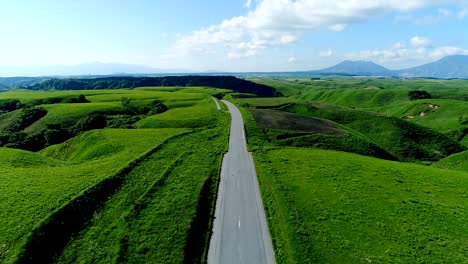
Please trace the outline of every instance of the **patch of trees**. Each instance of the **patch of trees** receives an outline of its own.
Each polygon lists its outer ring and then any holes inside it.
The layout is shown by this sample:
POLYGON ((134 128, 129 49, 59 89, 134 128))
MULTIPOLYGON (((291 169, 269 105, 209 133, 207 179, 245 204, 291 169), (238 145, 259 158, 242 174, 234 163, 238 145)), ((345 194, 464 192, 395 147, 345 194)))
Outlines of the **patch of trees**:
POLYGON ((168 110, 168 107, 160 101, 158 100, 153 100, 150 104, 146 105, 137 105, 131 104, 131 99, 122 96, 121 101, 122 106, 128 114, 133 115, 152 115, 162 113, 168 110))
POLYGON ((12 148, 17 148, 32 151, 38 151, 48 146, 61 143, 83 132, 107 127, 114 128, 133 128, 134 124, 146 116, 157 114, 167 111, 168 107, 158 100, 152 100, 149 104, 139 105, 132 104, 131 100, 127 98, 122 98, 121 102, 124 110, 120 112, 95 112, 67 123, 49 124, 42 130, 33 134, 29 134, 23 131, 26 128, 47 114, 45 109, 37 107, 27 107, 22 109, 20 114, 17 118, 16 122, 0 133, 0 147, 4 146, 12 148))
POLYGON ((8 112, 16 110, 22 108, 24 105, 17 99, 4 99, 0 100, 0 112, 8 112))
POLYGON ((282 94, 272 87, 237 78, 233 76, 170 76, 166 77, 114 77, 87 79, 52 79, 27 87, 27 89, 38 90, 81 90, 104 89, 134 88, 139 87, 164 86, 205 86, 232 90, 241 93, 249 93, 264 97, 282 96, 282 94))
POLYGON ((67 103, 87 103, 89 102, 83 94, 81 94, 77 96, 59 97, 47 98, 39 99, 35 99, 28 104, 32 105, 50 104, 67 103))
POLYGON ((70 103, 85 103, 89 102, 84 95, 81 94, 77 96, 59 97, 47 98, 39 99, 35 99, 31 101, 26 104, 21 103, 19 99, 0 99, 0 114, 17 110, 22 108, 36 106, 44 104, 70 103))
POLYGON ((6 147, 27 149, 24 147, 27 145, 34 145, 37 139, 21 131, 43 117, 47 114, 46 110, 42 108, 37 108, 27 107, 21 110, 21 112, 16 119, 15 122, 6 128, 0 134, 0 147, 4 146, 6 147))
POLYGON ((413 90, 415 91, 410 91, 408 92, 408 96, 411 101, 425 99, 430 99, 432 98, 431 93, 430 95, 427 91, 423 91, 413 90))
POLYGON ((36 107, 36 108, 31 107, 27 107, 22 109, 20 113, 16 119, 11 125, 4 129, 9 132, 17 132, 22 130, 31 125, 35 122, 43 117, 47 114, 47 110, 43 108, 36 107))

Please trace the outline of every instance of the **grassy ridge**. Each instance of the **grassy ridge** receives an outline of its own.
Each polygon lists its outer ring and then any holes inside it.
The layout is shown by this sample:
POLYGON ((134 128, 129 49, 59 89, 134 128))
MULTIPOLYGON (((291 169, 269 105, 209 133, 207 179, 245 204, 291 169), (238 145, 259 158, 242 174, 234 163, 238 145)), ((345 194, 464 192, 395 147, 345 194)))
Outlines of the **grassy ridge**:
POLYGON ((465 152, 455 154, 441 160, 433 165, 434 167, 453 170, 458 170, 468 172, 468 151, 463 151, 465 152))
POLYGON ((187 107, 175 108, 171 109, 164 113, 152 116, 150 116, 139 121, 136 125, 139 128, 153 128, 176 127, 184 127, 193 128, 202 127, 210 125, 216 124, 216 118, 214 114, 213 116, 213 111, 216 110, 216 106, 211 98, 206 98, 206 99, 199 101, 196 105, 187 107))
MULTIPOLYGON (((227 139, 227 127, 220 127, 213 129, 205 130, 170 142, 135 169, 126 177, 122 187, 106 204, 96 215, 88 228, 84 230, 72 241, 67 246, 57 263, 84 262, 99 262, 114 263, 118 262, 175 263, 183 262, 189 249, 187 244, 194 239, 188 235, 193 232, 191 225, 197 217, 199 199, 203 198, 203 190, 212 188, 208 182, 217 182, 220 158, 225 151, 227 139)), ((195 240, 203 252, 196 252, 193 256, 203 257, 207 237, 195 240)), ((209 204, 202 205, 209 208, 209 204)))
POLYGON ((403 101, 406 101, 405 96, 409 90, 425 90, 431 93, 434 98, 438 98, 464 100, 467 93, 466 86, 467 80, 432 80, 416 79, 412 80, 396 79, 355 78, 324 78, 320 80, 298 79, 260 79, 256 81, 273 87, 287 96, 302 97, 310 100, 318 97, 322 97, 330 103, 334 104, 343 103, 342 105, 350 107, 354 106, 359 108, 366 107, 376 107, 403 101), (353 89, 357 94, 348 94, 352 97, 348 99, 342 97, 342 93, 353 89), (371 101, 358 101, 361 99, 366 99, 371 101), (392 97, 393 101, 387 99, 392 97))
POLYGON ((381 115, 368 112, 333 106, 320 104, 306 104, 291 104, 283 107, 280 109, 293 112, 331 120, 361 133, 366 136, 400 160, 407 161, 421 160, 436 161, 458 152, 465 150, 466 148, 454 140, 442 134, 435 131, 406 121, 398 118, 381 115))
MULTIPOLYGON (((52 124, 58 124, 66 127, 78 119, 97 112, 116 113, 122 112, 121 98, 130 98, 133 105, 148 104, 155 99, 163 101, 171 109, 160 120, 167 120, 166 129, 111 129, 95 130, 83 133, 61 144, 51 146, 36 153, 0 148, 1 155, 10 157, 0 161, 2 172, 2 182, 0 186, 0 215, 6 222, 0 229, 0 262, 10 263, 21 251, 21 261, 27 261, 32 256, 47 259, 59 251, 68 236, 79 229, 96 207, 112 193, 137 163, 131 162, 170 137, 189 131, 173 127, 195 127, 212 126, 210 132, 198 137, 195 143, 223 144, 227 141, 225 132, 226 124, 219 124, 220 128, 215 128, 222 112, 217 111, 210 95, 218 95, 226 91, 217 89, 208 89, 206 94, 201 88, 194 89, 186 88, 161 90, 156 88, 147 89, 98 91, 65 91, 57 92, 9 91, 0 95, 6 98, 18 98, 23 102, 31 102, 38 99, 63 97, 83 94, 92 102, 85 104, 64 104, 40 105, 48 110, 48 114, 26 129, 26 133, 34 133, 43 129, 52 124), (45 234, 49 234, 49 241, 44 243, 45 234), (63 233, 63 238, 58 237, 58 233, 63 233)), ((182 245, 184 258, 202 257, 207 240, 207 233, 211 207, 209 204, 214 200, 217 178, 217 172, 221 155, 209 156, 219 150, 201 145, 200 151, 187 151, 188 155, 180 159, 184 163, 177 163, 167 171, 183 170, 179 174, 184 174, 187 180, 180 185, 181 190, 192 187, 191 200, 181 200, 180 206, 187 205, 186 230, 181 234, 186 240, 182 245), (194 172, 201 177, 190 178, 188 172, 194 172), (209 159, 200 161, 200 155, 209 159), (185 245, 189 245, 194 250, 188 250, 185 245)), ((149 183, 154 183, 154 171, 147 170, 145 176, 147 181, 142 186, 147 189, 149 183)), ((166 166, 174 160, 161 155, 156 161, 166 166)), ((185 142, 180 140, 178 147, 171 149, 172 153, 180 153, 185 142)), ((191 150, 195 144, 184 146, 191 150)), ((148 195, 152 195, 153 191, 146 190, 148 195)), ((132 257, 133 252, 128 252, 128 258, 132 257)), ((9 118, 10 113, 0 117, 9 118)))
POLYGON ((46 128, 50 124, 60 124, 64 126, 70 126, 74 124, 78 119, 85 117, 93 113, 98 112, 115 113, 119 113, 123 111, 123 109, 119 103, 89 103, 85 104, 62 104, 44 105, 43 107, 48 111, 46 116, 41 119, 25 129, 25 131, 33 134, 38 132, 46 128))
POLYGON ((55 159, 45 156, 60 157, 52 150, 44 150, 44 155, 14 149, 0 148, 1 156, 9 158, 0 160, 1 175, 2 179, 0 186, 0 216, 3 220, 0 229, 0 244, 6 246, 0 248, 0 260, 6 261, 16 254, 19 246, 22 242, 25 236, 35 224, 66 202, 81 191, 105 178, 110 174, 114 173, 124 164, 135 158, 143 152, 161 143, 167 138, 186 131, 181 129, 163 129, 159 130, 152 130, 134 131, 130 130, 120 131, 115 130, 89 132, 74 142, 68 142, 63 146, 55 146, 50 149, 60 148, 67 154, 67 144, 72 148, 98 135, 101 141, 111 145, 116 141, 121 145, 125 145, 125 150, 120 149, 114 153, 97 158, 79 162, 55 159))
POLYGON ((244 120, 249 148, 253 150, 260 148, 268 148, 282 146, 311 147, 336 150, 355 153, 362 155, 370 156, 392 160, 397 160, 397 158, 371 140, 366 136, 345 126, 335 124, 338 129, 345 133, 341 135, 329 135, 317 133, 308 133, 300 131, 283 130, 275 129, 267 129, 258 127, 257 122, 250 111, 242 107, 240 109, 242 113, 244 120))
POLYGON ((346 153, 309 149, 282 149, 254 153, 260 184, 278 262, 283 263, 462 263, 468 262, 468 221, 468 201, 465 190, 468 186, 468 173, 454 172, 416 165, 385 161, 346 153))

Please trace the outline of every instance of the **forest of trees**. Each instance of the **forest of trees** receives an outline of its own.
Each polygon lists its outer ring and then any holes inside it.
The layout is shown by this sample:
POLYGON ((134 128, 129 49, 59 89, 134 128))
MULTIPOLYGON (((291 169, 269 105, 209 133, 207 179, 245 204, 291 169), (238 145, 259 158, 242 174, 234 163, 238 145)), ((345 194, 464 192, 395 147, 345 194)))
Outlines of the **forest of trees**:
POLYGON ((241 79, 231 76, 170 76, 166 77, 112 77, 88 79, 52 79, 27 87, 28 89, 37 90, 76 90, 107 89, 130 88, 138 87, 161 86, 206 86, 218 88, 229 89, 241 93, 249 93, 264 97, 268 97, 281 96, 281 93, 277 92, 274 88, 264 85, 241 79))

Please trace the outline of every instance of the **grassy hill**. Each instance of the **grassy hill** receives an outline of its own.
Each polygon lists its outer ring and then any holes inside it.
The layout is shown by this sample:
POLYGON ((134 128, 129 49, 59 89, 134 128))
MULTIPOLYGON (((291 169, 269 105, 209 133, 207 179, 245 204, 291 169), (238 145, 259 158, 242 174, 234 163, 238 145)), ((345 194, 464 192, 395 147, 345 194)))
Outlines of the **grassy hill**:
POLYGON ((465 152, 455 154, 448 157, 439 161, 439 162, 433 164, 434 167, 452 170, 456 170, 468 172, 468 151, 463 151, 465 152))
POLYGON ((185 131, 181 129, 163 129, 138 131, 126 130, 93 131, 86 134, 81 137, 43 151, 43 154, 5 148, 0 148, 0 156, 5 157, 0 160, 0 166, 2 173, 2 183, 0 187, 0 216, 3 220, 0 229, 0 239, 5 246, 0 248, 0 261, 8 263, 12 260, 25 240, 27 235, 35 225, 80 192, 112 174, 146 150, 153 148, 168 138, 185 131), (120 152, 113 149, 104 155, 86 155, 82 153, 101 151, 100 149, 90 149, 86 147, 86 143, 92 143, 97 136, 100 140, 100 146, 120 145, 120 152), (81 158, 59 160, 55 158, 63 158, 68 156, 81 158), (58 154, 59 149, 64 154, 58 154), (84 143, 84 146, 77 146, 84 143))
POLYGON ((312 100, 317 100, 321 98, 326 102, 344 106, 361 108, 374 107, 380 107, 391 104, 396 104, 409 101, 407 95, 408 91, 415 90, 424 90, 430 92, 434 98, 465 100, 467 95, 466 80, 448 80, 426 79, 401 79, 387 78, 383 79, 375 78, 329 78, 325 77, 319 80, 301 79, 256 79, 255 81, 275 88, 287 96, 297 97, 312 100), (342 95, 349 95, 349 100, 342 95))
POLYGON ((269 151, 257 151, 254 155, 262 193, 278 263, 464 263, 468 261, 467 250, 468 232, 467 217, 468 201, 465 194, 468 186, 468 173, 456 172, 417 165, 387 161, 346 153, 312 149, 283 148, 269 151))
POLYGON ((302 104, 297 103, 284 106, 279 109, 283 110, 321 118, 327 119, 348 127, 366 136, 400 160, 419 160, 436 161, 455 153, 460 152, 466 149, 465 147, 454 140, 442 134, 428 128, 414 124, 398 118, 381 115, 373 113, 334 106, 321 104, 312 104, 308 103, 302 104))
POLYGON ((227 127, 219 127, 182 137, 171 141, 134 169, 126 178, 121 188, 101 209, 88 227, 78 234, 66 247, 55 263, 90 262, 100 263, 111 262, 179 263, 188 262, 202 261, 209 237, 208 227, 209 219, 203 219, 205 211, 209 217, 210 204, 215 200, 209 196, 215 194, 221 159, 227 138, 227 127))
POLYGON ((266 109, 242 109, 249 145, 251 149, 262 148, 268 148, 282 146, 311 147, 344 151, 391 160, 396 160, 397 158, 384 149, 379 146, 368 137, 354 130, 328 120, 290 113, 281 111, 266 109))
POLYGON ((143 119, 136 123, 137 128, 153 128, 176 127, 190 127, 188 128, 204 127, 210 125, 216 124, 216 118, 213 114, 213 112, 216 108, 216 107, 211 98, 206 98, 206 99, 197 101, 195 105, 192 105, 184 107, 175 107, 164 113, 147 117, 143 119))
MULTIPOLYGON (((162 260, 177 260, 203 258, 208 241, 209 227, 221 157, 227 143, 227 114, 217 110, 211 96, 224 92, 209 87, 205 92, 202 88, 148 88, 134 90, 58 91, 11 91, 0 94, 0 99, 9 98, 18 99, 25 104, 49 98, 83 95, 91 102, 73 104, 63 103, 43 104, 34 107, 46 109, 46 115, 21 129, 18 133, 29 135, 42 131, 54 130, 56 125, 64 126, 75 125, 93 115, 103 113, 116 119, 126 119, 128 110, 122 105, 122 98, 126 98, 133 110, 159 100, 169 107, 167 114, 147 115, 154 117, 162 115, 161 120, 168 120, 164 128, 136 129, 108 128, 79 132, 67 141, 47 147, 35 153, 11 148, 0 148, 1 161, 2 181, 0 188, 0 216, 4 221, 0 231, 0 263, 11 263, 32 258, 40 262, 49 262, 69 243, 64 255, 55 260, 74 258, 74 252, 79 252, 79 259, 108 261, 80 248, 81 238, 69 241, 78 232, 87 238, 88 230, 92 230, 92 238, 100 237, 96 240, 117 243, 107 248, 103 242, 99 252, 113 259, 118 259, 124 255, 129 259, 162 260), (104 222, 97 223, 93 216, 102 215, 104 219, 118 220, 125 212, 130 213, 123 229, 127 234, 134 234, 127 243, 127 237, 118 236, 121 240, 110 241, 107 232, 97 234, 95 230, 104 222), (162 233, 155 233, 145 239, 149 243, 144 250, 132 249, 124 253, 115 251, 114 246, 141 245, 140 241, 149 231, 137 225, 128 225, 134 221, 154 222, 154 226, 165 226, 162 233), (160 207, 172 208, 173 216, 168 211, 155 218, 161 212, 160 207), (103 205, 108 200, 117 202, 117 208, 113 204, 103 205), (174 238, 166 245, 161 244, 168 237, 174 238), (180 220, 177 225, 172 225, 171 218, 180 220), (176 127, 195 127, 195 130, 176 127), (209 125, 211 129, 199 129, 209 125), (136 209, 139 215, 133 215, 136 209)), ((22 109, 1 115, 3 127, 8 128, 17 121, 22 109)), ((143 120, 147 114, 138 114, 143 120)))

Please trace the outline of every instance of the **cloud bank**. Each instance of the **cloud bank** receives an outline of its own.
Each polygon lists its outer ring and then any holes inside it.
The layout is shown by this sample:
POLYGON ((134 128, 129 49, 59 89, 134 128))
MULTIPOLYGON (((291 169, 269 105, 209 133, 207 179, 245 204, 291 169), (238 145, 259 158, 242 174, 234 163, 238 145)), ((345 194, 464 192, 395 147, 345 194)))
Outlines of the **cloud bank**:
MULTIPOLYGON (((334 0, 323 1, 319 0, 257 0, 254 8, 253 1, 248 0, 245 5, 249 10, 246 15, 234 17, 223 21, 219 24, 192 32, 179 38, 173 48, 172 52, 179 55, 202 54, 220 50, 229 58, 233 59, 253 56, 258 54, 266 48, 285 45, 295 42, 307 31, 327 30, 334 31, 344 31, 347 25, 368 20, 372 17, 395 13, 403 13, 419 9, 442 4, 460 4, 467 1, 410 0, 350 0, 346 1, 334 0)), ((423 48, 428 45, 428 40, 416 38, 410 42, 416 47, 423 48)), ((449 10, 439 9, 440 14, 447 14, 449 10)), ((460 10, 459 17, 464 17, 464 13, 460 10)), ((385 56, 394 56, 389 53, 385 56)))

